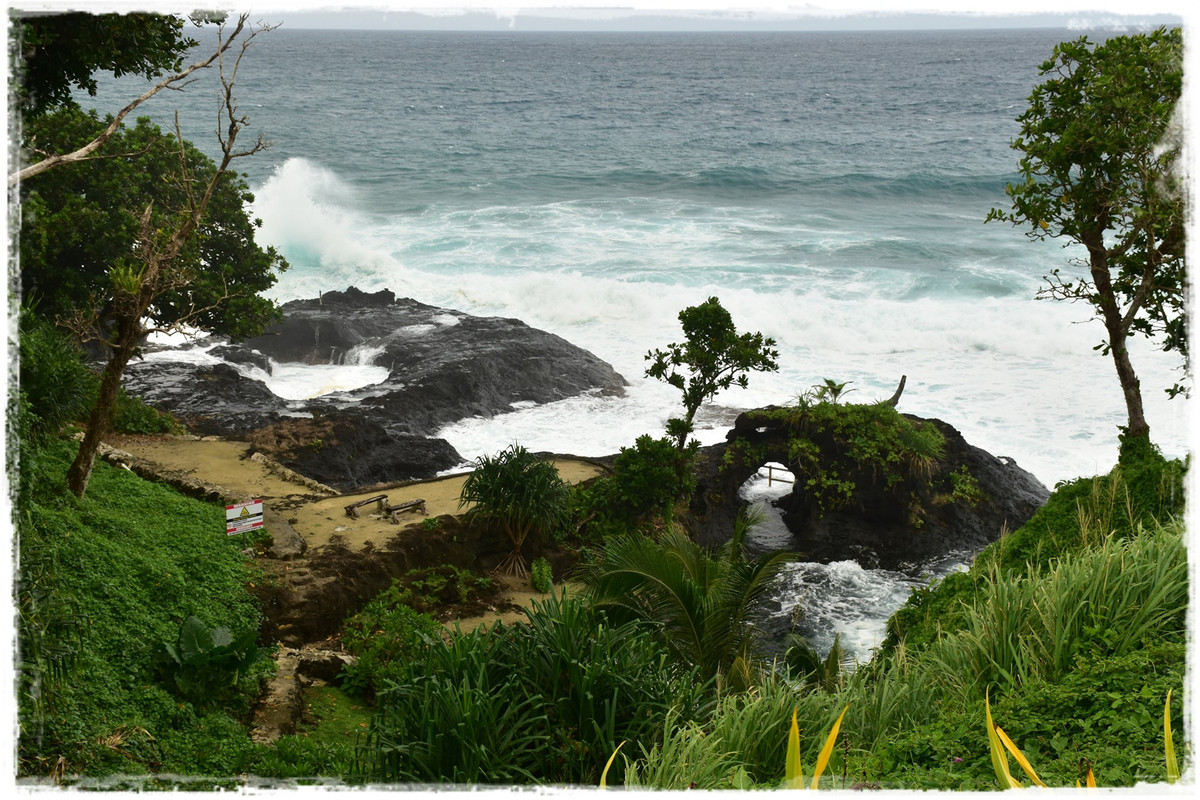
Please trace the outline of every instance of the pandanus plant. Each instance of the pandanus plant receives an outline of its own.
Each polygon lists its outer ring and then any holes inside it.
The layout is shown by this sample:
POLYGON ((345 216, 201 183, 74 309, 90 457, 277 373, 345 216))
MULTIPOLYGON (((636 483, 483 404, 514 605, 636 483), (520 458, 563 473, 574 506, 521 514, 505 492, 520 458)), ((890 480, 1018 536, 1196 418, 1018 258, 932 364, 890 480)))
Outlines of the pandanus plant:
POLYGON ((483 456, 477 460, 475 469, 466 479, 460 492, 459 508, 469 505, 468 517, 482 517, 488 524, 500 527, 511 541, 513 549, 497 568, 501 574, 524 578, 530 574, 521 550, 528 535, 547 535, 568 519, 570 512, 570 489, 551 462, 530 453, 522 446, 514 444, 494 456, 483 456))

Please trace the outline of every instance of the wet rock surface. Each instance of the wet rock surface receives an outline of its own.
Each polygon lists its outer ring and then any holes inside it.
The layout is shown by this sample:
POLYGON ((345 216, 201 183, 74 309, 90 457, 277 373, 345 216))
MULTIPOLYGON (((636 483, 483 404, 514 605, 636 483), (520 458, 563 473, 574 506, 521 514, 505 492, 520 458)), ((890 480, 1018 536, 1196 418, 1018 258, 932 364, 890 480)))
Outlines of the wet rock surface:
POLYGON ((173 414, 197 434, 244 438, 267 427, 271 431, 260 436, 263 452, 287 466, 341 489, 398 480, 428 477, 464 462, 449 444, 433 435, 444 426, 473 416, 490 417, 529 403, 542 404, 587 393, 622 395, 626 382, 609 364, 561 338, 514 319, 474 316, 397 297, 388 290, 368 294, 352 287, 344 292, 329 292, 316 299, 293 301, 282 305, 283 319, 261 335, 237 344, 206 338, 178 350, 211 347, 220 364, 155 359, 131 363, 125 374, 126 390, 173 414), (335 364, 367 363, 388 369, 382 382, 349 391, 338 391, 305 400, 287 400, 276 395, 255 374, 270 373, 272 363, 335 364))

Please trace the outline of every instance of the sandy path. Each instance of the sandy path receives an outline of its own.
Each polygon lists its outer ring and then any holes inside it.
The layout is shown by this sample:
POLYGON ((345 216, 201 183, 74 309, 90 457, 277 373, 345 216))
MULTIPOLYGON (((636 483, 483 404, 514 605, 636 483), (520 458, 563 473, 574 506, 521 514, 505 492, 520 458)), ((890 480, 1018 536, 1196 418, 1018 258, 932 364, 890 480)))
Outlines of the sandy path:
MULTIPOLYGON (((345 505, 386 493, 388 503, 395 505, 411 500, 424 499, 427 517, 460 514, 458 498, 466 473, 447 477, 314 500, 313 490, 280 477, 263 464, 249 459, 248 443, 208 437, 138 436, 110 436, 107 443, 121 450, 207 483, 219 486, 250 498, 262 498, 267 506, 278 510, 304 539, 310 549, 337 542, 358 550, 368 544, 380 547, 403 527, 425 518, 420 513, 406 512, 400 515, 400 526, 378 514, 375 504, 363 506, 357 519, 347 516, 345 505)), ((554 461, 564 481, 575 483, 602 474, 603 468, 593 462, 565 458, 554 461)))

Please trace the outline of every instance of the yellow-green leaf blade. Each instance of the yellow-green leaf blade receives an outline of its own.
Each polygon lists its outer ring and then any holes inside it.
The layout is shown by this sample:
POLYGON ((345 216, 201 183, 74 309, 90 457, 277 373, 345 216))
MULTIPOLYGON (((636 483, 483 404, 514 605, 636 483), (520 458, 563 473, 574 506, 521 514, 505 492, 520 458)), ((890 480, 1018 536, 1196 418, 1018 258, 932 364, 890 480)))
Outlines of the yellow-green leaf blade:
POLYGON ((824 745, 820 753, 814 770, 814 774, 811 786, 812 789, 817 789, 820 776, 824 771, 831 757, 832 752, 835 745, 839 729, 848 707, 847 706, 832 727, 824 745))
POLYGON ((1164 741, 1167 777, 1167 782, 1173 784, 1179 780, 1179 769, 1174 748, 1170 717, 1170 709, 1171 689, 1167 694, 1164 710, 1164 741))
POLYGON ((1019 748, 998 725, 995 728, 997 735, 1007 750, 1012 754, 1014 758, 1034 784, 1042 787, 1046 786, 1037 775, 1030 763, 1019 748))
POLYGON ((1013 778, 1009 770, 1007 755, 996 732, 996 727, 990 711, 990 701, 985 693, 985 703, 986 721, 990 755, 994 771, 1002 788, 1022 788, 1021 784, 1013 778))
POLYGON ((803 776, 800 753, 799 736, 797 718, 797 710, 794 709, 789 733, 785 767, 785 789, 803 789, 803 776))
POLYGON ((617 754, 625 742, 623 740, 616 748, 608 760, 605 766, 600 779, 599 788, 604 790, 606 787, 606 781, 608 772, 617 754))

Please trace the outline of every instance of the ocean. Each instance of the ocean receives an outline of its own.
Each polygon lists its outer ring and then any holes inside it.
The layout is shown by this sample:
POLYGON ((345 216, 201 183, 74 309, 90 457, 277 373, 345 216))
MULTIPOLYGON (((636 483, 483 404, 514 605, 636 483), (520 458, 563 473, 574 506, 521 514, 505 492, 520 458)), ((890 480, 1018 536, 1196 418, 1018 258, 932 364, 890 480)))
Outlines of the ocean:
MULTIPOLYGON (((1104 331, 1085 306, 1034 299, 1044 275, 1082 255, 1077 249, 1031 241, 1007 224, 983 222, 991 207, 1007 207, 1004 185, 1016 179, 1015 123, 1053 46, 1079 32, 1043 29, 906 32, 736 33, 501 33, 291 30, 284 26, 258 39, 244 60, 237 91, 241 110, 274 146, 240 163, 256 196, 252 211, 262 222, 260 242, 276 246, 293 265, 270 294, 279 302, 348 287, 382 290, 474 314, 515 317, 561 336, 607 360, 631 383, 625 398, 583 397, 455 424, 439 432, 468 460, 518 442, 533 450, 589 455, 612 454, 644 433, 658 434, 681 407, 678 391, 644 376, 646 352, 680 339, 678 311, 717 295, 741 330, 760 331, 778 341, 780 370, 719 394, 698 419, 698 439, 719 442, 739 409, 788 403, 825 378, 849 383, 848 402, 886 399, 907 375, 900 411, 950 422, 973 444, 1014 460, 1046 484, 1107 471, 1115 462, 1124 406, 1111 361, 1094 350, 1104 331)), ((1133 350, 1154 439, 1168 456, 1186 453, 1185 406, 1162 391, 1179 379, 1177 359, 1139 340, 1133 350)), ((211 75, 180 93, 163 93, 143 108, 165 125, 178 108, 186 136, 212 153, 216 87, 211 75)), ((105 81, 97 106, 112 111, 134 93, 135 81, 105 81)))

